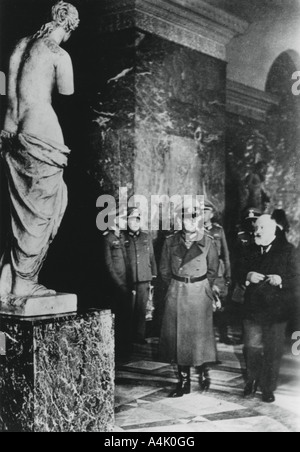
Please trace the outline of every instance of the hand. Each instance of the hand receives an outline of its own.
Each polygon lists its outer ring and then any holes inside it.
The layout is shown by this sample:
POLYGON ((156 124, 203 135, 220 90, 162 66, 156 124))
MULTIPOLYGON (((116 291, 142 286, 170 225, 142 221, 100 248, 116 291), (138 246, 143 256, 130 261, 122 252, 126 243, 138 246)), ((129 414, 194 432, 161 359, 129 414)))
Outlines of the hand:
POLYGON ((222 309, 222 303, 220 299, 219 299, 215 301, 216 309, 217 311, 221 311, 222 309))
POLYGON ((232 285, 232 281, 231 277, 226 277, 226 286, 228 287, 232 285))
POLYGON ((270 285, 275 287, 282 286, 282 278, 278 275, 268 275, 267 278, 267 283, 268 281, 270 285))
POLYGON ((220 296, 220 288, 219 290, 218 286, 214 285, 212 288, 213 293, 217 295, 218 296, 220 296))
POLYGON ((247 281, 251 283, 252 284, 258 284, 263 281, 265 280, 265 275, 260 274, 255 272, 250 272, 247 276, 247 281))

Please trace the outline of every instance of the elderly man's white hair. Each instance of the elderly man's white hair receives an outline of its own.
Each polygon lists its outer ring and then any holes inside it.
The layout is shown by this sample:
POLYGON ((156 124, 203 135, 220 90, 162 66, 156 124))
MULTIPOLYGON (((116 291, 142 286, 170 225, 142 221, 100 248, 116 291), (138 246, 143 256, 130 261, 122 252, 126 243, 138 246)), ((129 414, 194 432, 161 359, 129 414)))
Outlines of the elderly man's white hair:
POLYGON ((54 5, 51 12, 52 21, 46 24, 36 33, 35 38, 40 38, 49 36, 55 28, 61 26, 67 33, 76 30, 80 23, 78 10, 72 4, 60 1, 54 5))
POLYGON ((268 228, 269 232, 272 233, 274 232, 275 235, 276 231, 277 225, 276 220, 272 219, 271 215, 265 214, 258 218, 258 219, 256 223, 257 226, 263 226, 267 228, 268 228))
POLYGON ((255 243, 260 246, 268 246, 275 240, 276 236, 276 231, 277 225, 270 215, 263 215, 257 220, 255 230, 256 228, 255 237, 255 243))

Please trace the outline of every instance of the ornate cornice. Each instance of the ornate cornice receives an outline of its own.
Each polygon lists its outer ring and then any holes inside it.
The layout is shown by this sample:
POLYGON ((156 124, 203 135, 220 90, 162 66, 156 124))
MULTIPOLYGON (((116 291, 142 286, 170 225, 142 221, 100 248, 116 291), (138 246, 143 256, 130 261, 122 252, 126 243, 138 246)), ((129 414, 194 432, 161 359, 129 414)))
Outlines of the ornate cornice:
POLYGON ((226 46, 234 36, 244 33, 248 27, 248 23, 239 19, 232 15, 212 6, 201 0, 102 0, 100 9, 99 32, 106 32, 135 27, 209 55, 225 61, 226 57, 226 46))
POLYGON ((275 96, 231 80, 227 80, 227 99, 226 106, 227 112, 253 119, 265 122, 267 113, 272 106, 279 105, 279 99, 275 96))

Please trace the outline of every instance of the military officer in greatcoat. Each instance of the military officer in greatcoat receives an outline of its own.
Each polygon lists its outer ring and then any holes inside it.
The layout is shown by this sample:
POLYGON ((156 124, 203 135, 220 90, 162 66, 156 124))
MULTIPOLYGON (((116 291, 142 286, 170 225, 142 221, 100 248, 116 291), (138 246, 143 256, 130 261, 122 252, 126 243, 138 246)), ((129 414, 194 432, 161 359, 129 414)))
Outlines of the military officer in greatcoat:
POLYGON ((233 345, 234 343, 228 336, 228 318, 229 314, 228 297, 228 289, 231 284, 231 269, 230 256, 226 236, 223 227, 213 220, 216 210, 213 204, 208 200, 206 200, 204 210, 204 220, 205 230, 214 238, 217 248, 219 256, 219 265, 218 276, 214 284, 218 287, 219 293, 218 292, 222 305, 222 309, 216 312, 215 316, 220 335, 220 343, 223 343, 227 345, 233 345))
POLYGON ((183 214, 183 230, 167 238, 163 249, 160 267, 161 277, 168 287, 165 310, 160 340, 160 360, 178 365, 179 382, 177 388, 169 396, 174 398, 183 396, 191 392, 190 367, 196 367, 199 374, 200 389, 204 391, 209 389, 210 382, 207 364, 217 361, 216 346, 213 326, 214 284, 217 277, 219 265, 218 253, 213 239, 203 232, 200 206, 191 207, 180 210, 180 218, 183 214))
POLYGON ((126 234, 125 246, 127 258, 129 263, 132 294, 132 317, 133 339, 134 343, 141 344, 145 344, 146 330, 146 312, 150 289, 152 282, 157 276, 157 267, 154 253, 152 236, 142 230, 141 217, 142 213, 137 207, 128 208, 128 230, 126 234))

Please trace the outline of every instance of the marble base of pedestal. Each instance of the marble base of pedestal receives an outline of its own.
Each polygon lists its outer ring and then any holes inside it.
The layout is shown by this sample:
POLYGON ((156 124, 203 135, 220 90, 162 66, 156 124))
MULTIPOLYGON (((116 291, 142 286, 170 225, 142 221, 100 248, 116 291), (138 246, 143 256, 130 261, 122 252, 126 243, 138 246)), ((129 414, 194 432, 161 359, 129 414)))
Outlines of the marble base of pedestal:
POLYGON ((0 431, 27 432, 111 432, 114 427, 114 348, 113 317, 110 311, 94 311, 83 314, 25 318, 0 315, 0 330, 3 356, 0 356, 0 431))

